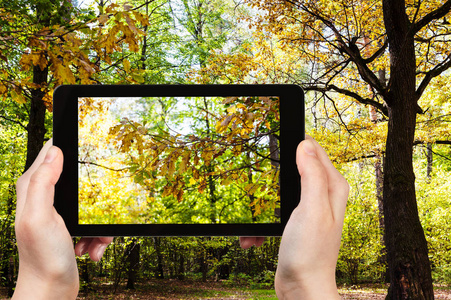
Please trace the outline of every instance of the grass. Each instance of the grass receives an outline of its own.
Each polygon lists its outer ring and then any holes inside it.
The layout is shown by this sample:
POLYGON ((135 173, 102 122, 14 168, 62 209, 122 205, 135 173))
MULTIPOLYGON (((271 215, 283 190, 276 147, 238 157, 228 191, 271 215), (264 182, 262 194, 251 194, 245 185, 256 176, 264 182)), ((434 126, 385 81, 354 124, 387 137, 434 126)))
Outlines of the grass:
MULTIPOLYGON (((255 283, 241 284, 222 281, 209 281, 205 282, 194 280, 184 280, 184 281, 168 279, 161 280, 155 279, 137 283, 136 289, 128 290, 122 285, 114 292, 112 282, 94 282, 91 287, 90 291, 86 293, 80 292, 78 300, 101 300, 105 299, 112 300, 134 300, 145 299, 174 300, 179 299, 183 300, 187 299, 220 300, 232 299, 249 300, 273 300, 277 299, 274 289, 259 288, 255 283)), ((384 299, 388 286, 383 284, 364 284, 360 285, 343 285, 339 287, 339 292, 343 299, 348 300, 375 300, 384 299)), ((435 299, 439 300, 444 299, 451 299, 451 287, 438 284, 435 288, 435 299)), ((6 288, 0 288, 0 300, 6 300, 6 288)))
POLYGON ((82 300, 119 299, 232 299, 255 300, 270 300, 277 299, 274 290, 270 289, 254 289, 249 286, 241 285, 231 286, 230 283, 208 281, 204 282, 188 280, 181 281, 177 280, 158 280, 154 279, 136 285, 136 289, 132 290, 128 290, 120 286, 114 294, 111 283, 101 283, 93 285, 90 292, 84 293, 82 291, 77 299, 82 300))

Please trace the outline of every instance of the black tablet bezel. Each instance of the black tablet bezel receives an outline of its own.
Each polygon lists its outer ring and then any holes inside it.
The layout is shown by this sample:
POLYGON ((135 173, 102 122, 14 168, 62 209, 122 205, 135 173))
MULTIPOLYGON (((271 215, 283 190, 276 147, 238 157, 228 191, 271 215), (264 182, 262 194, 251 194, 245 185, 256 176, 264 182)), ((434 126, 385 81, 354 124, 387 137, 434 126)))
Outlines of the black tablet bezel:
POLYGON ((62 173, 55 189, 55 199, 54 206, 64 220, 69 231, 72 236, 281 236, 284 228, 294 208, 298 205, 300 198, 300 180, 295 161, 297 145, 304 139, 305 126, 304 101, 304 92, 299 86, 293 85, 63 85, 55 89, 53 96, 53 144, 62 149, 64 156, 64 164, 62 173), (78 224, 78 97, 144 97, 215 96, 280 96, 280 133, 281 165, 280 182, 281 222, 268 224, 113 224, 78 224))

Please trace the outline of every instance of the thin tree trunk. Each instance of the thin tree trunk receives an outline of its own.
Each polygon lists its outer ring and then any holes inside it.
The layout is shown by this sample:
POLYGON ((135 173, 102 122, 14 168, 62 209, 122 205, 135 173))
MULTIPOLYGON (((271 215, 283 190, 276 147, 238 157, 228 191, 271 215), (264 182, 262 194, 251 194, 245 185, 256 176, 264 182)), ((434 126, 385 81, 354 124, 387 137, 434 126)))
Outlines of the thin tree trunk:
POLYGON ((139 241, 133 240, 132 244, 128 247, 130 247, 129 254, 129 261, 128 278, 126 288, 129 289, 135 289, 135 284, 139 267, 140 249, 140 245, 139 241))
MULTIPOLYGON (((378 205, 378 214, 379 228, 381 232, 382 245, 386 246, 385 245, 385 227, 384 216, 383 193, 383 171, 382 167, 383 155, 384 154, 376 153, 375 158, 374 168, 375 172, 376 190, 376 197, 378 205)), ((382 276, 385 282, 389 282, 389 273, 387 267, 387 258, 386 249, 384 246, 381 250, 379 261, 384 267, 384 270, 382 276)), ((372 105, 370 108, 370 117, 372 122, 377 123, 377 115, 375 110, 372 105)))
POLYGON ((427 143, 427 179, 429 182, 431 179, 432 170, 433 162, 433 156, 432 145, 431 143, 427 143))
POLYGON ((154 244, 154 246, 157 257, 157 278, 160 279, 164 279, 163 257, 162 255, 161 244, 161 237, 155 237, 153 238, 154 244))

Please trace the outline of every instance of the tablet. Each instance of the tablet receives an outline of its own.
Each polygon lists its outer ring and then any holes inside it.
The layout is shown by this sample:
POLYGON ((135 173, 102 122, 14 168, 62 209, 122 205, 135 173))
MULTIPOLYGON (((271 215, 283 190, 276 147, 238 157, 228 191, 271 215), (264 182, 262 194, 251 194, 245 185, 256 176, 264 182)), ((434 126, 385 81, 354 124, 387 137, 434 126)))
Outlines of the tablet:
POLYGON ((62 150, 64 157, 63 171, 55 188, 55 208, 64 220, 71 236, 280 236, 293 210, 300 201, 300 180, 295 160, 297 146, 304 138, 304 93, 297 85, 63 85, 55 89, 53 97, 53 143, 62 150))

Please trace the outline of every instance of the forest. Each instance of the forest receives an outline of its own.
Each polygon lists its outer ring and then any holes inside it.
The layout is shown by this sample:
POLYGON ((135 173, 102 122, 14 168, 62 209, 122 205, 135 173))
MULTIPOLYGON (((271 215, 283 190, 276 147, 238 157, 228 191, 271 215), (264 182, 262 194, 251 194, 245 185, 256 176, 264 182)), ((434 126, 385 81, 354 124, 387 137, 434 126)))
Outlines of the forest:
POLYGON ((278 99, 273 97, 123 97, 115 98, 97 97, 79 99, 79 185, 80 193, 79 224, 158 224, 280 223, 280 217, 275 213, 280 209, 279 174, 279 147, 276 136, 280 136, 278 99))
MULTIPOLYGON (((434 299, 434 291, 451 286, 451 147, 451 0, 344 0, 340 1, 254 0, 0 0, 0 297, 12 296, 19 265, 14 224, 17 179, 29 168, 45 142, 52 137, 52 94, 61 84, 297 84, 305 90, 306 133, 319 142, 351 186, 336 273, 338 285, 356 287, 363 284, 381 284, 388 299, 434 299)), ((135 113, 125 113, 121 99, 83 98, 80 103, 79 131, 82 137, 79 156, 81 193, 80 221, 94 224, 146 222, 277 222, 278 164, 278 99, 273 97, 247 98, 150 98, 132 98, 135 113), (229 209, 234 201, 241 209, 229 209), (153 150, 151 154, 142 151, 143 147, 153 150)), ((237 237, 117 237, 107 249, 102 260, 96 264, 85 257, 78 258, 82 294, 96 298, 101 286, 107 298, 124 289, 135 289, 144 283, 171 280, 192 285, 221 282, 226 286, 265 289, 273 289, 280 237, 268 237, 261 247, 242 250, 237 237)))

